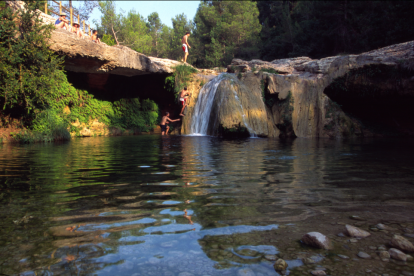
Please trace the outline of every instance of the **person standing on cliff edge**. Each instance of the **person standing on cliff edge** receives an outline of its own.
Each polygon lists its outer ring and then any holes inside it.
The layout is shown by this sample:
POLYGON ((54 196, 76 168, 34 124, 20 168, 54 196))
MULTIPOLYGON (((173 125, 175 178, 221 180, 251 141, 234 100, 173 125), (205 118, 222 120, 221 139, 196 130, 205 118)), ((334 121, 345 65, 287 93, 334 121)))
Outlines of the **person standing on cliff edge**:
POLYGON ((172 122, 178 121, 181 119, 171 120, 169 117, 169 112, 167 112, 166 111, 165 116, 162 117, 160 125, 161 127, 161 135, 163 135, 167 134, 166 131, 167 133, 167 128, 166 123, 167 121, 172 122))
POLYGON ((182 41, 182 48, 184 52, 184 63, 188 63, 186 61, 187 59, 188 53, 189 55, 188 48, 191 48, 189 44, 188 43, 188 37, 190 36, 190 32, 185 32, 187 33, 183 36, 182 41))

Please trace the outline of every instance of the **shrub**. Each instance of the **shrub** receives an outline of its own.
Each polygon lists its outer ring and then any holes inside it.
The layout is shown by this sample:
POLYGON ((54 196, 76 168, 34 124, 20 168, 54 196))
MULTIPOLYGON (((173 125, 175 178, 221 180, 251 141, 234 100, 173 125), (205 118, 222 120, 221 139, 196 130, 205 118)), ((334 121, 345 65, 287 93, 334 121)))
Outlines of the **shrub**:
POLYGON ((165 81, 165 88, 170 91, 174 93, 177 98, 178 96, 178 92, 179 94, 186 85, 187 87, 190 80, 191 82, 191 76, 192 74, 197 72, 197 70, 190 66, 184 65, 179 65, 174 68, 174 70, 175 70, 172 76, 167 77, 165 81))
POLYGON ((278 73, 275 69, 271 68, 261 68, 260 70, 261 72, 265 72, 274 74, 278 74, 278 73))

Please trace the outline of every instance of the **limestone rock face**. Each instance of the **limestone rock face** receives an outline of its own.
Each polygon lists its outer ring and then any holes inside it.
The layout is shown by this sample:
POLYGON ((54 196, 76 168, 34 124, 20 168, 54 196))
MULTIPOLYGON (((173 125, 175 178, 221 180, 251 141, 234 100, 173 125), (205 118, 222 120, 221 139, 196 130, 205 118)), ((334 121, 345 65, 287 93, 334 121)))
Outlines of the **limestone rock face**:
POLYGON ((392 246, 397 248, 406 252, 414 252, 414 245, 409 241, 403 237, 398 235, 394 235, 390 243, 391 245, 392 246))
POLYGON ((123 46, 109 46, 103 43, 99 44, 95 43, 88 39, 80 38, 64 29, 55 29, 52 33, 49 43, 51 49, 58 53, 66 56, 65 61, 65 69, 73 72, 88 73, 114 74, 128 76, 132 76, 157 73, 173 73, 173 67, 183 63, 176 61, 157 58, 150 58, 127 47, 123 46))
POLYGON ((369 236, 372 235, 368 232, 356 227, 349 225, 345 225, 347 233, 350 237, 360 238, 364 238, 369 236))
POLYGON ((317 248, 330 250, 331 249, 333 248, 332 243, 329 238, 322 234, 318 232, 309 232, 302 237, 301 241, 306 244, 317 248))
MULTIPOLYGON (((357 55, 336 56, 315 60, 305 57, 275 60, 270 62, 258 60, 245 61, 234 58, 228 68, 228 72, 241 75, 241 82, 254 76, 264 83, 266 95, 277 95, 277 101, 271 108, 271 116, 280 133, 287 136, 308 137, 327 137, 336 138, 350 136, 373 136, 371 132, 363 128, 360 122, 347 116, 339 105, 334 102, 324 93, 325 89, 336 79, 345 75, 351 70, 361 68, 368 65, 382 65, 395 69, 401 61, 414 62, 414 41, 398 44, 357 55), (280 109, 281 102, 291 95, 291 107, 287 109, 280 109), (260 72, 261 69, 274 69, 278 74, 260 72)), ((403 91, 414 91, 404 79, 403 84, 408 87, 403 91)), ((391 83, 380 83, 382 89, 388 89, 391 83)))
POLYGON ((261 91, 257 89, 250 89, 236 78, 235 76, 229 75, 219 83, 214 99, 209 122, 207 134, 212 135, 218 135, 220 130, 225 130, 238 129, 236 130, 246 129, 251 134, 255 134, 262 137, 272 137, 277 134, 275 129, 272 127, 269 132, 269 128, 267 112, 261 95, 261 91))

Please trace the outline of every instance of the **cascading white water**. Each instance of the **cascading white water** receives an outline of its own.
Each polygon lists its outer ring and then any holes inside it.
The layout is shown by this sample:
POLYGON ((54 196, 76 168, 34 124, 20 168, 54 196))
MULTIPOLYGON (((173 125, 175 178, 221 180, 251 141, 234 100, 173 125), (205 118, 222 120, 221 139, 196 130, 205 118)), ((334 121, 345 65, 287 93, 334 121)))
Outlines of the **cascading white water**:
MULTIPOLYGON (((221 81, 228 77, 232 78, 232 76, 227 73, 222 73, 203 86, 199 94, 198 99, 192 116, 191 129, 191 135, 207 135, 207 131, 209 123, 210 115, 216 92, 219 85, 221 81)), ((233 84, 231 85, 235 98, 240 106, 244 125, 245 125, 249 132, 252 137, 257 137, 255 132, 248 124, 246 120, 243 107, 235 89, 234 90, 233 84)))
POLYGON ((220 83, 225 77, 226 73, 223 73, 213 79, 203 86, 199 93, 198 99, 192 116, 191 128, 191 135, 207 135, 207 131, 212 105, 214 100, 215 94, 220 83))

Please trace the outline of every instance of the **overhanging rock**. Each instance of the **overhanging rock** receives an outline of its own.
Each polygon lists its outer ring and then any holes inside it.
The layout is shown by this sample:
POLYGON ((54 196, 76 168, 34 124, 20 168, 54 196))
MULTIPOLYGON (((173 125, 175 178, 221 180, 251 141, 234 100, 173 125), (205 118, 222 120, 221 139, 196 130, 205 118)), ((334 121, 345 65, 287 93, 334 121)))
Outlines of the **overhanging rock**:
POLYGON ((114 74, 126 76, 133 76, 157 73, 173 73, 173 67, 182 64, 181 62, 165 59, 149 57, 124 46, 109 46, 105 44, 97 44, 88 39, 83 39, 78 37, 74 34, 62 29, 57 29, 53 31, 49 44, 51 44, 50 48, 54 51, 65 56, 65 69, 69 71, 84 73, 91 73, 114 74))

